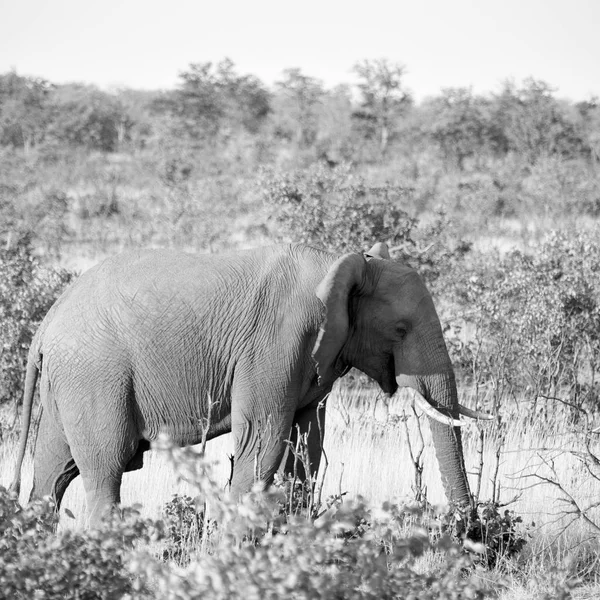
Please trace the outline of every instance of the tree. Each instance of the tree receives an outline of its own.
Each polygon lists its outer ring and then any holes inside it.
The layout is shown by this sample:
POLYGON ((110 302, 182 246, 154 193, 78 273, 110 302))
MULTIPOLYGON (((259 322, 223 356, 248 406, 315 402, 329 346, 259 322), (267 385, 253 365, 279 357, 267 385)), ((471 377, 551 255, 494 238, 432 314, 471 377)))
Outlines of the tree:
POLYGON ((557 154, 567 157, 575 156, 584 151, 584 144, 575 124, 568 116, 563 107, 553 96, 554 89, 544 81, 528 78, 519 90, 510 82, 506 82, 502 91, 496 98, 496 119, 503 129, 507 142, 507 149, 515 151, 524 157, 530 165, 542 156, 557 154))
POLYGON ((582 127, 584 134, 586 144, 589 149, 590 156, 596 162, 600 162, 600 100, 594 97, 587 101, 578 103, 575 107, 582 121, 582 127))
POLYGON ((20 76, 16 72, 12 71, 0 76, 0 144, 28 150, 40 142, 44 137, 49 118, 48 98, 53 86, 44 79, 20 76))
POLYGON ((197 141, 211 141, 219 134, 241 129, 253 133, 257 132, 270 110, 270 97, 268 92, 257 78, 251 75, 240 75, 236 73, 234 63, 227 58, 215 65, 211 62, 190 64, 189 70, 180 73, 181 84, 174 92, 165 94, 153 103, 154 110, 170 117, 172 134, 197 141))
POLYGON ((325 93, 321 82, 317 79, 303 74, 299 68, 291 68, 283 71, 284 78, 275 84, 278 93, 276 97, 276 132, 281 136, 295 141, 298 146, 305 147, 313 144, 317 136, 318 130, 319 106, 325 93))
POLYGON ((494 145, 493 124, 489 116, 489 102, 483 98, 474 96, 470 88, 449 88, 443 90, 441 95, 432 99, 427 104, 430 113, 429 128, 430 135, 438 145, 447 160, 454 160, 459 169, 463 169, 465 159, 472 156, 478 156, 494 145))
POLYGON ((75 146, 81 146, 91 150, 98 150, 106 152, 116 151, 127 135, 128 129, 132 126, 132 122, 125 109, 116 97, 104 92, 93 86, 77 84, 68 84, 55 88, 50 101, 52 114, 52 120, 49 126, 49 136, 59 142, 75 146))
POLYGON ((331 90, 326 91, 319 103, 318 109, 317 136, 317 142, 320 158, 332 166, 341 161, 351 161, 355 156, 355 149, 356 145, 354 142, 352 116, 353 108, 351 88, 347 85, 343 84, 337 86, 331 90))
POLYGON ((125 88, 119 90, 117 94, 117 98, 125 114, 125 118, 119 125, 118 135, 120 142, 124 141, 128 143, 130 150, 146 148, 150 144, 157 133, 157 125, 155 115, 153 115, 151 107, 156 98, 160 96, 160 92, 154 91, 138 90, 125 88))
POLYGON ((399 64, 391 63, 385 59, 365 60, 356 64, 353 69, 359 78, 358 88, 362 97, 360 108, 354 112, 353 116, 363 125, 366 137, 378 139, 380 151, 384 154, 394 131, 395 123, 412 103, 411 96, 405 88, 402 81, 405 71, 405 67, 399 64))
POLYGON ((235 65, 231 60, 226 58, 217 65, 217 87, 220 91, 220 97, 224 104, 224 114, 227 125, 233 129, 241 127, 251 133, 256 133, 271 110, 269 93, 259 79, 252 75, 239 75, 235 70, 235 65))

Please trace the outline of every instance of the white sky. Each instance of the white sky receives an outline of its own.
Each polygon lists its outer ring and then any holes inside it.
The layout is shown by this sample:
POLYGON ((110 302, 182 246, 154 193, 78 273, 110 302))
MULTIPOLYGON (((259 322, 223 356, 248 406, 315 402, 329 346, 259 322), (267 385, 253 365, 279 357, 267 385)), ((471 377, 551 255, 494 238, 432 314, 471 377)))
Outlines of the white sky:
POLYGON ((385 58, 406 65, 406 84, 419 100, 445 87, 472 86, 475 92, 497 91, 505 78, 514 78, 518 84, 529 75, 558 87, 558 95, 581 101, 600 94, 600 0, 361 0, 235 0, 169 0, 0 0, 0 73, 15 68, 19 74, 40 76, 56 83, 71 81, 94 83, 102 87, 123 86, 149 89, 175 86, 178 74, 192 62, 216 61, 230 56, 241 73, 253 73, 269 86, 280 77, 284 68, 300 67, 304 73, 321 79, 328 87, 353 80, 351 65, 364 58, 385 58))

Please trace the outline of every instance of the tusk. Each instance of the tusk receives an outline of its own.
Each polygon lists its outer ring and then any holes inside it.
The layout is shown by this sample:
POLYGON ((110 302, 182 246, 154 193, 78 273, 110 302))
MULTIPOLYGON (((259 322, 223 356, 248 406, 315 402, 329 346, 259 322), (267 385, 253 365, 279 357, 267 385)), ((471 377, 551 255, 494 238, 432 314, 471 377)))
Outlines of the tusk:
POLYGON ((456 427, 460 427, 464 424, 460 421, 452 418, 442 413, 427 402, 420 393, 414 393, 414 401, 425 414, 431 418, 443 424, 456 427))
POLYGON ((470 409, 459 404, 459 410, 460 414, 473 419, 482 420, 493 420, 494 416, 490 414, 470 409))

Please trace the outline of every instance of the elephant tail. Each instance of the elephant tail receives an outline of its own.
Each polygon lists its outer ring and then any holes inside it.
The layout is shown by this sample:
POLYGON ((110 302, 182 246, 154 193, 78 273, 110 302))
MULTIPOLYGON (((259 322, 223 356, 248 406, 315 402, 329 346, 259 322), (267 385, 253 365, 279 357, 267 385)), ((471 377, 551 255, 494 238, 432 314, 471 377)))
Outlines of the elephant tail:
POLYGON ((41 368, 41 355, 37 357, 39 361, 30 353, 26 368, 25 385, 23 401, 22 424, 20 435, 18 452, 15 473, 13 481, 10 486, 9 491, 19 494, 21 481, 21 469, 25 454, 30 426, 34 394, 40 368, 41 368))

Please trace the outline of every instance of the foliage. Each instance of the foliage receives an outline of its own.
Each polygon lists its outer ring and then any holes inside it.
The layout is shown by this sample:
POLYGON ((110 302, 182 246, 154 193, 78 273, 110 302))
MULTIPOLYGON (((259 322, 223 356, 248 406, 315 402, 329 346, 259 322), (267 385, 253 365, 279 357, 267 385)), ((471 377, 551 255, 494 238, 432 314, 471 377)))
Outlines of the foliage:
POLYGON ((280 240, 305 243, 337 253, 366 251, 377 241, 387 243, 393 258, 401 260, 418 270, 434 293, 438 290, 435 283, 442 273, 450 273, 459 267, 470 250, 471 244, 461 239, 449 219, 441 211, 424 225, 402 208, 410 203, 411 190, 389 183, 379 186, 369 186, 363 178, 355 174, 349 165, 343 164, 331 168, 321 162, 308 168, 280 173, 264 169, 259 179, 260 192, 276 224, 280 240))
POLYGON ((483 98, 474 96, 470 89, 462 88, 451 88, 443 90, 441 95, 430 100, 425 106, 431 111, 431 118, 427 128, 432 138, 439 147, 446 161, 451 165, 454 160, 459 170, 463 170, 466 158, 475 157, 480 157, 491 151, 497 150, 498 144, 497 137, 499 133, 490 113, 490 102, 483 98))
POLYGON ((71 84, 57 87, 50 100, 50 109, 52 117, 47 134, 50 140, 57 142, 99 151, 110 152, 116 151, 124 142, 133 123, 127 114, 119 99, 92 86, 87 86, 71 84))
POLYGON ((495 265, 480 257, 481 262, 465 272, 461 280, 455 280, 454 296, 463 307, 462 318, 476 328, 476 333, 467 344, 452 345, 456 360, 480 385, 493 381, 497 389, 507 386, 513 390, 525 390, 530 402, 529 417, 548 410, 545 400, 559 396, 572 406, 574 419, 580 418, 582 409, 598 409, 598 377, 600 354, 600 250, 596 232, 583 232, 576 236, 552 232, 541 242, 534 256, 516 251, 497 261, 495 265))
POLYGON ((155 112, 168 114, 172 120, 172 133, 194 141, 213 141, 217 134, 242 128, 255 134, 270 111, 269 94, 260 81, 252 75, 240 75, 236 73, 234 63, 227 58, 215 65, 211 62, 190 64, 189 69, 180 74, 181 84, 174 92, 165 94, 154 102, 155 112))
POLYGON ((172 499, 163 508, 163 515, 165 527, 167 533, 166 546, 163 551, 163 560, 173 561, 179 564, 187 564, 189 560, 189 548, 197 547, 201 540, 204 524, 204 514, 197 510, 197 503, 189 496, 183 496, 175 494, 172 499))
POLYGON ((357 86, 361 96, 360 106, 352 115, 361 125, 367 138, 375 138, 378 143, 380 152, 385 153, 394 134, 395 125, 404 111, 410 107, 412 100, 402 81, 405 71, 405 66, 398 64, 392 63, 385 59, 364 60, 355 64, 353 69, 359 79, 357 86))
POLYGON ((452 88, 416 106, 404 84, 405 66, 382 59, 367 59, 354 64, 356 94, 348 84, 328 91, 319 80, 296 69, 286 69, 272 92, 254 75, 237 73, 234 62, 227 58, 218 62, 193 63, 180 73, 180 85, 173 91, 147 92, 120 90, 110 93, 82 84, 55 85, 40 78, 18 75, 15 71, 0 75, 0 145, 31 151, 37 147, 52 152, 64 146, 106 152, 133 152, 151 146, 156 151, 175 145, 197 150, 250 138, 256 145, 295 146, 299 162, 335 151, 334 159, 380 161, 393 149, 402 156, 414 152, 415 144, 437 145, 449 167, 463 169, 467 157, 503 157, 515 152, 530 166, 547 155, 571 159, 598 160, 599 112, 595 100, 574 104, 557 101, 550 83, 528 78, 520 87, 508 81, 498 95, 475 95, 468 89, 452 88), (407 135, 407 123, 422 122, 424 126, 407 135))
POLYGON ((3 186, 0 182, 0 187, 4 192, 0 200, 0 242, 8 249, 22 242, 31 245, 42 245, 50 255, 59 256, 62 244, 72 233, 65 220, 69 209, 69 200, 63 191, 55 187, 43 187, 32 192, 27 193, 28 184, 14 184, 8 183, 3 186))
POLYGON ((278 117, 275 126, 275 134, 293 141, 301 147, 305 147, 314 143, 318 133, 318 107, 324 93, 323 84, 317 80, 302 73, 300 69, 287 69, 283 72, 284 78, 276 83, 276 87, 279 93, 276 98, 277 104, 275 115, 278 117))
POLYGON ((64 270, 43 268, 33 255, 29 238, 22 238, 13 246, 0 248, 0 337, 2 344, 0 351, 0 402, 17 401, 22 397, 23 378, 30 344, 37 327, 58 296, 73 277, 72 273, 64 270))
POLYGON ((596 162, 600 161, 600 104, 597 98, 592 100, 577 103, 575 106, 577 113, 582 119, 581 127, 585 142, 585 146, 589 148, 591 156, 596 162))
POLYGON ((496 115, 506 139, 506 149, 515 151, 531 164, 543 156, 554 154, 570 157, 586 152, 577 121, 573 120, 559 103, 552 95, 553 89, 546 82, 529 78, 519 90, 510 82, 506 83, 502 92, 497 99, 496 115))
POLYGON ((20 507, 15 497, 0 487, 0 585, 3 597, 17 599, 43 598, 47 600, 73 598, 89 600, 106 600, 131 594, 137 597, 148 592, 141 581, 134 578, 127 568, 135 547, 162 539, 162 523, 142 520, 136 510, 128 509, 106 520, 100 528, 84 532, 66 530, 55 534, 56 517, 52 503, 46 500, 35 502, 25 508, 20 507))
POLYGON ((255 597, 260 598, 397 598, 400 591, 404 598, 440 599, 484 598, 484 587, 476 577, 463 575, 473 562, 447 536, 432 542, 424 530, 414 526, 418 513, 388 503, 377 509, 370 508, 362 501, 339 503, 314 521, 303 516, 282 514, 281 507, 288 504, 279 488, 264 493, 256 489, 238 502, 226 498, 208 474, 208 466, 194 450, 168 448, 183 475, 196 489, 210 508, 211 518, 219 525, 200 543, 179 537, 180 549, 188 552, 186 559, 173 561, 173 556, 163 551, 164 563, 148 551, 164 540, 165 531, 179 533, 172 517, 188 519, 193 502, 188 498, 174 498, 167 509, 167 524, 142 520, 136 512, 129 510, 107 520, 100 528, 85 532, 66 530, 54 534, 56 520, 51 502, 37 502, 24 509, 4 489, 0 489, 0 584, 4 593, 13 598, 41 597, 46 598, 112 598, 127 594, 132 598, 186 599, 255 597), (423 575, 418 565, 426 553, 436 553, 438 560, 434 571, 423 575))
POLYGON ((40 78, 24 77, 12 72, 0 77, 0 144, 30 150, 43 142, 63 144, 108 152, 116 151, 124 140, 133 124, 119 99, 94 87, 76 84, 55 86, 40 78))
POLYGON ((265 171, 259 182, 264 200, 268 206, 276 209, 274 217, 284 239, 305 243, 335 252, 355 251, 361 248, 367 250, 374 241, 385 241, 392 247, 411 240, 411 231, 417 222, 398 206, 406 191, 397 186, 387 185, 379 187, 368 186, 362 178, 353 175, 348 164, 330 168, 320 163, 304 170, 281 173, 265 171))
POLYGON ((530 536, 528 529, 522 525, 522 518, 512 511, 506 510, 502 511, 500 506, 497 502, 489 501, 479 505, 477 511, 477 518, 471 521, 465 534, 468 539, 475 543, 480 543, 482 550, 480 560, 488 569, 492 569, 519 555, 527 543, 530 536))
POLYGON ((194 450, 167 447, 186 481, 193 484, 210 509, 211 518, 219 525, 208 540, 205 551, 196 550, 185 568, 175 569, 170 565, 158 562, 134 564, 134 572, 139 578, 155 581, 160 598, 280 598, 395 598, 400 590, 405 598, 483 598, 483 589, 477 579, 461 577, 460 571, 472 563, 448 538, 432 543, 423 530, 408 530, 405 510, 388 503, 378 510, 369 509, 362 501, 337 504, 315 521, 299 515, 282 514, 281 507, 289 504, 278 487, 264 493, 256 489, 236 503, 225 497, 207 473, 207 465, 194 450), (416 564, 424 554, 434 549, 443 557, 435 574, 421 575, 416 564))
POLYGON ((20 76, 13 71, 0 76, 0 145, 6 145, 28 149, 40 142, 43 138, 50 115, 47 106, 47 100, 54 86, 44 79, 20 76))

